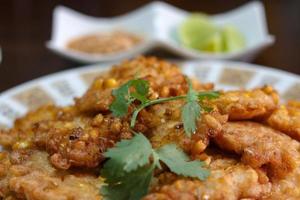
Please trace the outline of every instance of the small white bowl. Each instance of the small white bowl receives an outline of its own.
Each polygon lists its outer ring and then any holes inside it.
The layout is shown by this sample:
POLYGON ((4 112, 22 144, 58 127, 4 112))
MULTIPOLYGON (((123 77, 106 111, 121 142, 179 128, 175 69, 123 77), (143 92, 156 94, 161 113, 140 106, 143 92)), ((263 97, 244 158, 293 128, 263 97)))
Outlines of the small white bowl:
POLYGON ((45 44, 49 49, 67 58, 84 63, 93 63, 107 61, 113 61, 132 57, 136 55, 141 54, 156 47, 161 47, 169 50, 183 57, 189 58, 209 60, 214 59, 250 61, 260 52, 267 47, 274 43, 274 37, 268 33, 266 20, 263 3, 255 1, 228 12, 211 16, 212 20, 218 25, 229 24, 236 26, 244 35, 246 39, 246 47, 241 51, 230 53, 218 53, 216 54, 201 52, 184 47, 178 40, 177 35, 177 28, 190 13, 163 2, 154 2, 127 14, 121 16, 110 18, 98 18, 87 16, 65 7, 61 6, 56 7, 53 15, 52 38, 45 44), (134 33, 143 37, 144 41, 140 44, 127 51, 106 55, 94 55, 73 51, 66 48, 66 44, 73 38, 87 34, 98 32, 106 32, 111 30, 122 30, 134 33))

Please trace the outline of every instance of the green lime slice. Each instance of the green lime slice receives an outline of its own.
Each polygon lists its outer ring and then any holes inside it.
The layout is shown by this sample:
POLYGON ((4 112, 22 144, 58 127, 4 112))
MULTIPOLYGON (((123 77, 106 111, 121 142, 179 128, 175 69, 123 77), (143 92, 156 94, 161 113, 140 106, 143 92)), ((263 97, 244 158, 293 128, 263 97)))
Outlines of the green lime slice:
POLYGON ((221 28, 217 27, 206 15, 197 13, 191 15, 180 25, 178 30, 179 38, 182 44, 187 47, 198 50, 203 51, 215 53, 218 52, 232 52, 237 51, 245 47, 245 39, 242 33, 236 28, 234 26, 228 25, 221 28))
POLYGON ((228 26, 225 26, 222 31, 223 37, 224 52, 232 52, 237 51, 244 48, 245 46, 245 39, 243 35, 238 29, 233 26, 228 26))
POLYGON ((217 29, 209 19, 209 18, 202 14, 192 14, 183 22, 179 28, 179 37, 181 41, 185 46, 196 49, 201 50, 203 45, 207 42, 205 41, 210 38, 216 31, 217 33, 217 29))
POLYGON ((222 52, 223 48, 223 38, 221 33, 219 32, 217 32, 214 34, 206 40, 201 49, 202 50, 208 52, 216 53, 218 52, 222 52))

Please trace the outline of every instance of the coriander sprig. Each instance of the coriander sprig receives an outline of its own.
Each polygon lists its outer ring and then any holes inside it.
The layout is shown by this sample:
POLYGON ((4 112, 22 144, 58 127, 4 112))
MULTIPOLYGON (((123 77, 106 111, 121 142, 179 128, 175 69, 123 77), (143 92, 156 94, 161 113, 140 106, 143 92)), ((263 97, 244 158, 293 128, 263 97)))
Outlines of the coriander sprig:
POLYGON ((126 115, 128 111, 129 106, 133 101, 138 100, 144 104, 147 100, 148 102, 147 95, 149 91, 149 84, 146 80, 138 79, 132 79, 134 80, 130 80, 121 86, 117 89, 113 90, 112 95, 116 98, 110 106, 110 109, 114 115, 114 116, 118 117, 122 117, 126 115), (134 87, 135 91, 134 92, 130 92, 130 87, 134 87))
POLYGON ((196 132, 196 128, 197 128, 196 124, 196 120, 200 117, 201 112, 201 108, 198 102, 198 98, 199 98, 197 93, 192 87, 192 85, 190 81, 188 81, 189 88, 188 92, 186 96, 186 101, 187 103, 183 106, 182 111, 182 118, 184 126, 184 129, 187 135, 190 136, 192 132, 193 133, 196 132))
POLYGON ((117 143, 115 147, 109 149, 105 154, 108 159, 105 163, 100 175, 105 178, 106 185, 102 187, 101 192, 105 199, 106 200, 138 200, 145 195, 148 191, 151 181, 153 177, 153 173, 156 167, 161 168, 160 161, 167 165, 173 173, 187 177, 197 178, 201 180, 205 180, 209 174, 209 171, 203 167, 204 163, 200 161, 190 161, 186 154, 174 144, 168 144, 156 150, 152 148, 151 144, 147 138, 142 134, 137 134, 129 140, 123 140, 117 143))
POLYGON ((140 105, 134 109, 131 119, 130 126, 134 128, 136 121, 137 117, 140 111, 145 108, 152 105, 181 99, 185 99, 186 103, 183 107, 181 114, 185 132, 189 136, 197 130, 196 122, 198 118, 199 119, 202 111, 207 111, 210 109, 200 105, 204 99, 213 99, 219 97, 219 92, 214 91, 210 91, 198 92, 193 89, 191 82, 187 78, 189 89, 187 95, 177 96, 172 97, 162 98, 151 100, 147 98, 149 91, 149 82, 145 80, 141 79, 134 79, 127 82, 121 86, 117 89, 113 90, 113 95, 115 98, 110 107, 110 109, 115 117, 122 117, 128 114, 128 109, 129 105, 135 101, 139 101, 140 105))

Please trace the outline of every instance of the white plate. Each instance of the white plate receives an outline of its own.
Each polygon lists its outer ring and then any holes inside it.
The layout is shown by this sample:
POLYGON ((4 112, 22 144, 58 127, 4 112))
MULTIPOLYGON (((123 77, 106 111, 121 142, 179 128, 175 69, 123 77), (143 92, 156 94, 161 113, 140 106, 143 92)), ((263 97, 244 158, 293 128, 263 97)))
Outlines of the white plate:
MULTIPOLYGON (((15 119, 23 115, 28 111, 47 103, 54 103, 58 105, 68 105, 73 103, 73 98, 81 96, 86 90, 93 79, 100 73, 110 68, 111 64, 104 64, 100 65, 95 65, 78 68, 57 73, 34 80, 11 89, 0 94, 0 127, 10 127, 15 119)), ((249 64, 238 62, 222 61, 190 61, 188 62, 177 62, 185 74, 195 77, 203 82, 211 82, 215 83, 217 89, 226 89, 251 88, 261 86, 268 84, 274 86, 282 96, 282 100, 293 99, 300 100, 300 76, 279 70, 256 65, 249 64)))
POLYGON ((225 59, 248 61, 252 59, 261 51, 268 46, 274 43, 274 37, 268 33, 263 3, 254 1, 229 12, 212 16, 212 20, 218 25, 229 24, 236 26, 246 37, 247 45, 244 49, 238 52, 214 54, 205 53, 183 47, 178 40, 176 31, 179 25, 190 13, 163 2, 154 2, 127 14, 118 17, 110 18, 98 18, 87 16, 65 7, 59 6, 55 8, 53 15, 52 38, 45 44, 49 49, 60 55, 73 60, 85 63, 93 63, 105 61, 112 61, 132 57, 137 54, 141 54, 155 47, 161 47, 171 51, 181 56, 188 58, 212 60, 213 59, 225 59), (115 29, 124 30, 141 35, 145 38, 144 42, 128 51, 120 53, 107 55, 92 55, 78 52, 67 49, 66 45, 72 38, 89 33, 113 30, 115 29))

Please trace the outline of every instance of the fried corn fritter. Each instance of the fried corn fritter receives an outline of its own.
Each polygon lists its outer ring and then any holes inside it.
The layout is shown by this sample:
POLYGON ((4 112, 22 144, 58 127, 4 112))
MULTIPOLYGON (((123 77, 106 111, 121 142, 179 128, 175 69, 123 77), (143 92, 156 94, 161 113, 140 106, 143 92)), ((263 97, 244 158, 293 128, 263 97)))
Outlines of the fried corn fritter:
POLYGON ((207 180, 203 181, 183 179, 179 179, 170 184, 167 184, 161 187, 156 191, 146 196, 143 200, 187 200, 210 199, 243 199, 241 198, 257 199, 269 194, 271 190, 271 184, 265 175, 247 165, 245 165, 233 159, 227 158, 218 158, 211 162, 210 166, 212 175, 207 180))
POLYGON ((240 91, 232 91, 226 92, 219 98, 212 102, 214 104, 218 107, 220 112, 223 114, 228 114, 230 120, 244 120, 264 117, 269 115, 273 111, 277 108, 279 98, 277 92, 273 88, 269 86, 264 86, 266 87, 256 89, 249 91, 242 90, 240 91))
MULTIPOLYGON (((99 176, 101 168, 106 161, 104 153, 122 139, 129 139, 133 137, 133 131, 143 133, 150 141, 154 149, 170 143, 175 143, 193 160, 200 160, 206 163, 206 168, 210 170, 210 176, 203 181, 174 174, 165 166, 155 172, 148 194, 142 199, 147 200, 220 200, 259 199, 265 200, 285 199, 300 199, 300 148, 298 140, 300 139, 300 103, 293 101, 283 106, 279 104, 279 97, 276 91, 270 86, 248 90, 222 91, 219 98, 209 101, 204 100, 203 104, 212 109, 203 113, 196 123, 197 130, 189 138, 185 133, 181 115, 181 110, 184 105, 184 100, 171 101, 150 106, 140 111, 133 129, 130 125, 131 116, 137 104, 132 102, 125 117, 115 117, 110 111, 110 106, 114 100, 112 91, 128 81, 137 77, 149 81, 149 91, 148 98, 152 100, 187 94, 189 88, 187 80, 176 65, 154 58, 140 57, 115 66, 109 71, 99 76, 81 98, 75 99, 75 104, 67 107, 59 107, 52 105, 46 105, 16 120, 12 129, 0 131, 0 144, 5 148, 0 154, 0 198, 7 200, 17 200, 21 199, 38 200, 102 200, 103 196, 100 189, 104 183, 103 178, 99 176)), ((192 79, 192 85, 195 91, 206 91, 213 90, 213 84, 200 82, 192 79)))
POLYGON ((241 155, 241 162, 249 165, 255 168, 263 167, 272 178, 281 178, 297 168, 297 162, 299 159, 299 143, 295 141, 286 135, 271 128, 255 122, 243 121, 245 122, 228 122, 223 127, 223 133, 216 137, 215 140, 218 146, 222 149, 236 153, 241 155))
POLYGON ((276 109, 268 119, 267 121, 270 126, 283 132, 287 134, 291 137, 299 141, 300 141, 300 102, 292 101, 288 101, 287 105, 283 105, 276 109))
POLYGON ((90 172, 88 173, 83 170, 69 172, 58 170, 49 163, 48 153, 36 150, 27 149, 25 150, 16 150, 11 153, 5 152, 1 154, 2 160, 1 158, 0 172, 1 176, 0 187, 0 194, 3 199, 39 199, 46 200, 69 199, 94 199, 100 200, 99 190, 101 183, 94 172, 90 172))

